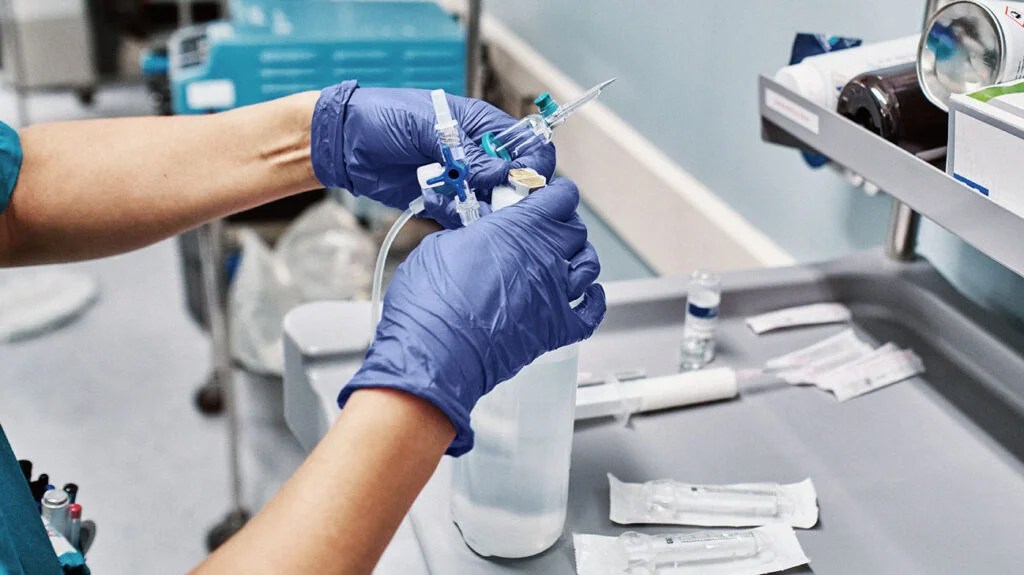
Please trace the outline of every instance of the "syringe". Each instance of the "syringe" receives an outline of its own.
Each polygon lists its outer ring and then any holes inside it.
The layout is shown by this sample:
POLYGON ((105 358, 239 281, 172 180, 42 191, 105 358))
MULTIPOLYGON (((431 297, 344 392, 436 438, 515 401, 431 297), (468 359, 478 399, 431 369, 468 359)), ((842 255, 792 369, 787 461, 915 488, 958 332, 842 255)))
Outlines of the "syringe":
POLYGON ((528 115, 512 126, 499 133, 489 132, 483 136, 482 146, 489 155, 507 160, 512 160, 527 154, 551 141, 554 129, 561 125, 580 108, 601 94, 604 88, 617 80, 612 78, 595 86, 573 101, 565 105, 559 105, 546 91, 535 99, 534 104, 538 107, 539 113, 528 115))
POLYGON ((479 204, 475 195, 468 185, 469 166, 466 161, 466 153, 460 138, 456 120, 452 117, 444 90, 433 90, 431 94, 436 120, 435 128, 439 137, 444 161, 441 172, 426 181, 428 186, 438 190, 445 195, 455 197, 457 212, 463 225, 467 225, 479 219, 479 204))
POLYGON ((744 531, 740 532, 704 532, 654 537, 635 532, 628 532, 618 536, 625 553, 628 567, 626 572, 632 575, 649 575, 661 572, 661 570, 688 566, 692 567, 755 557, 764 549, 765 545, 756 531, 744 531))
POLYGON ((773 518, 792 513, 796 510, 795 502, 782 493, 780 487, 760 486, 755 487, 696 485, 687 485, 668 480, 649 481, 645 486, 653 511, 672 514, 685 513, 697 513, 751 516, 765 518, 773 518))

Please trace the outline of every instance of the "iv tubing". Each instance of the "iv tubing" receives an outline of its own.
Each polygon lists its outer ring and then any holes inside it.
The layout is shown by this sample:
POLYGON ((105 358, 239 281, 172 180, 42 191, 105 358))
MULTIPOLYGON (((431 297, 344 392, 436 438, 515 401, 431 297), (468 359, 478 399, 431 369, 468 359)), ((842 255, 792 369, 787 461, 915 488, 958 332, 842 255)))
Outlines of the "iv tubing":
POLYGON ((390 229, 382 243, 376 263, 372 286, 371 309, 372 320, 371 327, 371 333, 375 333, 382 311, 383 278, 387 256, 394 241, 400 231, 411 218, 424 210, 424 202, 422 198, 418 198, 410 203, 409 207, 396 221, 390 229))

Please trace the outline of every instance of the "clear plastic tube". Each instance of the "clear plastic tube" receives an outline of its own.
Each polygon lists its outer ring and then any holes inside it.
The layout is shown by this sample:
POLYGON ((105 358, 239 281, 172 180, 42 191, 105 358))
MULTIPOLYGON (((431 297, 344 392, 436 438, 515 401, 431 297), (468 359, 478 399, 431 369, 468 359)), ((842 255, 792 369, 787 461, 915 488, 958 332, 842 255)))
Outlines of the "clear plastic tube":
POLYGON ((374 333, 380 320, 382 308, 383 277, 388 254, 393 243, 399 232, 412 217, 424 210, 424 202, 422 198, 418 198, 412 202, 407 210, 403 212, 390 229, 382 243, 377 259, 373 278, 371 302, 372 307, 371 314, 371 329, 374 333))
POLYGON ((456 211, 463 225, 467 226, 479 220, 479 203, 474 193, 466 187, 466 200, 462 201, 458 196, 455 198, 456 204, 456 211))

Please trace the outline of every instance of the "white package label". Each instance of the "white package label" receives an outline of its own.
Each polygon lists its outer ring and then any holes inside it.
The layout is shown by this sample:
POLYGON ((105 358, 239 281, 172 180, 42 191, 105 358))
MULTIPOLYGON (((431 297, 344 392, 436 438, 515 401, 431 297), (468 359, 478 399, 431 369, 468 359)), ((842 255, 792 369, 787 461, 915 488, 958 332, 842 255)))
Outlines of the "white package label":
POLYGON ((851 318, 851 313, 848 307, 842 304, 834 303, 820 303, 788 308, 767 313, 745 319, 746 323, 755 334, 760 334, 776 330, 795 327, 848 322, 851 318))
POLYGON ((610 519, 617 524, 665 524, 719 527, 746 527, 779 524, 808 529, 818 522, 818 509, 815 487, 810 479, 794 484, 782 485, 775 483, 754 483, 719 485, 699 485, 670 480, 657 480, 644 483, 625 483, 608 473, 610 492, 610 519))
POLYGON ((682 534, 646 535, 634 532, 627 532, 618 537, 578 534, 573 535, 577 575, 762 575, 786 570, 809 563, 792 528, 784 525, 772 525, 746 531, 713 531, 682 534))

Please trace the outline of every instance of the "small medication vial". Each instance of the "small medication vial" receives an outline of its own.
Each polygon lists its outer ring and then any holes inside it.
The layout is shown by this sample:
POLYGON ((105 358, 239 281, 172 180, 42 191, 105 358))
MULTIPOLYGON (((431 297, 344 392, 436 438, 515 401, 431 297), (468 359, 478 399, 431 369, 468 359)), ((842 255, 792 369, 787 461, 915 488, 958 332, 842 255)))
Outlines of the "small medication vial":
POLYGON ((697 270, 690 277, 680 366, 682 371, 700 370, 713 360, 715 353, 715 334, 717 328, 721 295, 721 284, 719 276, 714 272, 697 270))

